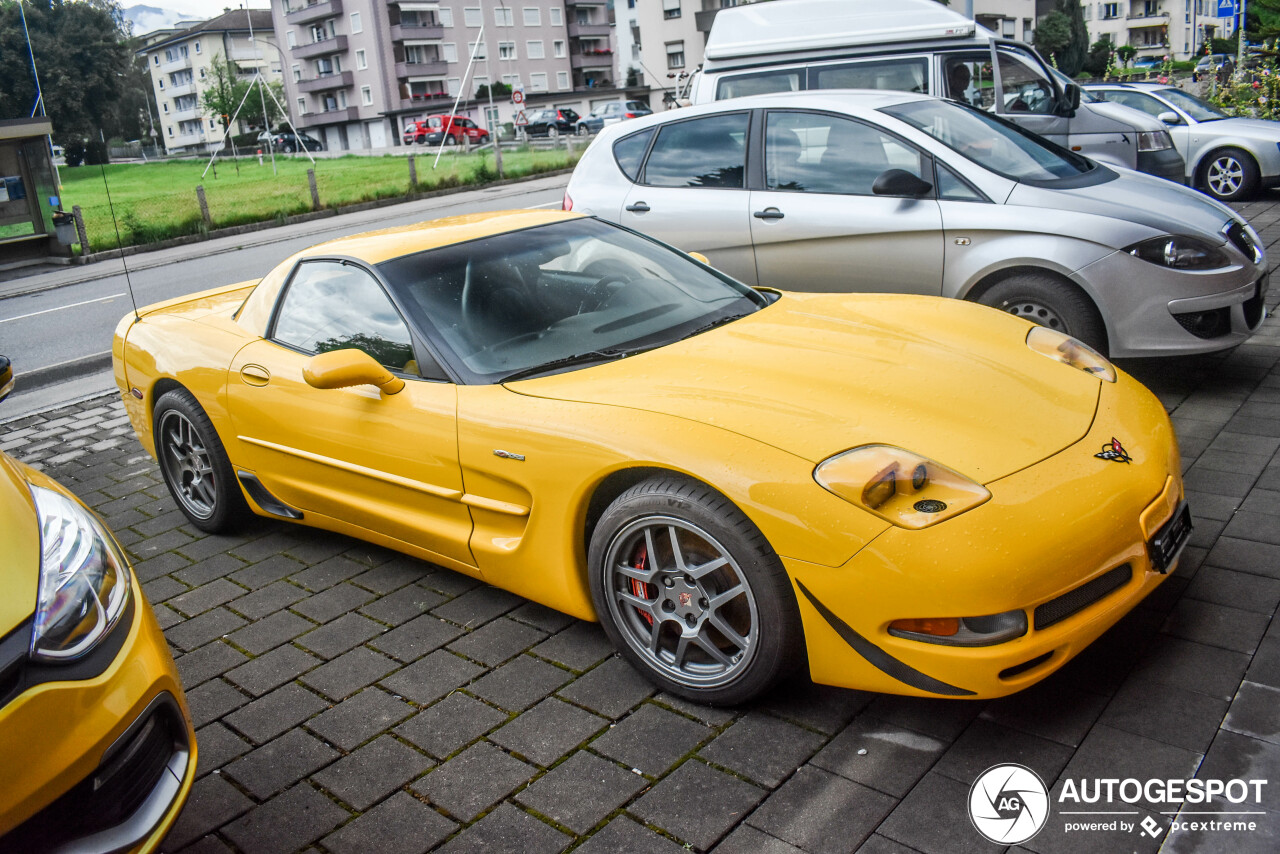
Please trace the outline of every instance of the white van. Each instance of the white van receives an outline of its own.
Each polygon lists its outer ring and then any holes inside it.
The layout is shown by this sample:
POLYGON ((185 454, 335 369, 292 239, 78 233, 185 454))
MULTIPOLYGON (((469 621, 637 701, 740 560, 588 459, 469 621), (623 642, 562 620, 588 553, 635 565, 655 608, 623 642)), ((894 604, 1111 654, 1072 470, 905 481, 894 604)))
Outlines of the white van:
POLYGON ((952 98, 995 113, 1062 146, 1102 162, 1134 169, 1183 183, 1185 165, 1163 124, 1149 115, 1083 95, 1078 86, 1052 68, 1029 45, 999 37, 960 14, 932 0, 898 0, 890 5, 878 0, 789 0, 725 8, 717 14, 706 44, 704 65, 691 93, 694 104, 741 96, 811 89, 893 89, 952 98))

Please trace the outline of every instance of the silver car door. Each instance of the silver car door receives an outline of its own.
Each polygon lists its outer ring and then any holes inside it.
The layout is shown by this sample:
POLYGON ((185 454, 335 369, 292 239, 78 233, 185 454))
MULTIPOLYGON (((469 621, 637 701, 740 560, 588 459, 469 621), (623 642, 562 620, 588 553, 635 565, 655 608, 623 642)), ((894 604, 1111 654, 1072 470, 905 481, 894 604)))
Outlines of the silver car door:
POLYGON ((1034 54, 1024 47, 1015 43, 997 41, 991 46, 994 63, 996 96, 995 100, 996 112, 1005 118, 1064 147, 1068 145, 1069 121, 1066 117, 1058 114, 1060 93, 1055 83, 1034 54))
POLYGON ((749 194, 745 188, 746 148, 751 113, 745 111, 714 115, 669 123, 661 127, 636 184, 629 188, 619 216, 620 223, 687 251, 696 251, 705 255, 714 267, 748 284, 757 284, 748 210, 749 194))
POLYGON ((941 214, 931 190, 919 197, 876 195, 871 188, 879 177, 890 170, 903 170, 932 184, 931 159, 890 133, 865 123, 828 113, 776 110, 765 114, 763 188, 751 191, 751 225, 759 284, 796 290, 830 292, 853 291, 886 291, 938 295, 941 289, 943 256, 941 214))

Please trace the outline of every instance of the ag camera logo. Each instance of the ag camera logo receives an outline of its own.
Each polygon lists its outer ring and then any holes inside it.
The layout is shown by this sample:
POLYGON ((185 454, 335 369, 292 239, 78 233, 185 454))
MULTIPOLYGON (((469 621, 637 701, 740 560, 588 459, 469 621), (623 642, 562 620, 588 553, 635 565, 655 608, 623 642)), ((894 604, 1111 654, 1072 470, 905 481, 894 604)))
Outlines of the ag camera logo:
POLYGON ((1003 845, 1019 844, 1034 837, 1045 825, 1049 812, 1049 801, 1047 789, 1042 779, 1032 769, 1016 764, 1001 764, 989 768, 976 779, 970 791, 968 805, 970 818, 976 830, 989 841, 1003 845))

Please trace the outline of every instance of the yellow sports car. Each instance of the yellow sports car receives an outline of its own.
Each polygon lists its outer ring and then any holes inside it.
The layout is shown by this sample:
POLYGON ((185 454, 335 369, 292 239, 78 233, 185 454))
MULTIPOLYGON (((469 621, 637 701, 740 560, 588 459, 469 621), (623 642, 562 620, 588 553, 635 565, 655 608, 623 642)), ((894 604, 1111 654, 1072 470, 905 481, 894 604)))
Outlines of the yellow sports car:
MULTIPOLYGON (((0 851, 145 852, 155 850, 182 808, 195 776, 196 746, 179 678, 166 642, 121 550, 101 522, 58 483, 0 452, 0 526, 6 557, 0 569, 5 594, 0 599, 0 851)), ((8 360, 0 356, 0 399, 13 387, 8 360)))
POLYGON ((280 264, 264 278, 150 307, 121 321, 114 341, 115 374, 140 440, 152 451, 179 506, 197 527, 218 532, 251 512, 353 535, 427 559, 583 619, 600 620, 621 653, 662 688, 705 703, 742 703, 806 660, 813 679, 826 684, 924 696, 989 697, 1012 693, 1055 671, 1156 587, 1173 565, 1190 529, 1174 436, 1161 405, 1144 388, 1072 338, 989 309, 952 300, 888 295, 803 295, 745 287, 682 253, 626 229, 567 213, 526 211, 462 217, 345 238, 308 249, 280 264))

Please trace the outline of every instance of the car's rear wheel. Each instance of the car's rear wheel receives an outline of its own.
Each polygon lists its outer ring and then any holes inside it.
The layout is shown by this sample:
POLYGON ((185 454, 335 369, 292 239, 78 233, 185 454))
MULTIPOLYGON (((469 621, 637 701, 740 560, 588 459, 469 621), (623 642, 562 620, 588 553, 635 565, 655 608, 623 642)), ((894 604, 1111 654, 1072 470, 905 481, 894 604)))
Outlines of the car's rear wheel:
POLYGON ((172 496, 184 514, 197 528, 210 533, 220 533, 233 529, 251 514, 234 475, 230 462, 213 426, 204 410, 186 389, 176 389, 161 395, 154 409, 154 422, 156 451, 162 474, 172 496))
POLYGON ((594 604, 607 634, 626 659, 661 688, 697 702, 730 705, 746 702, 769 688, 798 659, 801 637, 798 611, 791 585, 780 560, 756 526, 726 498, 703 484, 674 476, 648 479, 622 493, 604 512, 592 535, 589 553, 590 581, 594 604))
POLYGON ((554 124, 548 127, 547 133, 547 137, 551 140, 556 140, 559 135, 559 130, 554 124))
POLYGON ((282 151, 285 153, 291 154, 295 152, 295 146, 291 143, 287 143, 282 147, 282 151))
POLYGON ((1075 337, 1104 354, 1108 352, 1105 325, 1091 300, 1075 286, 1045 274, 1028 272, 1006 278, 983 293, 978 301, 982 304, 1004 311, 1075 337))
POLYGON ((576 135, 580 137, 584 137, 588 135, 589 131, 585 124, 579 124, 576 128, 576 135))
POLYGON ((1225 148, 1210 155, 1203 169, 1202 186, 1212 197, 1225 202, 1236 201, 1253 194, 1259 184, 1259 169, 1253 157, 1243 150, 1236 148, 1225 148))

